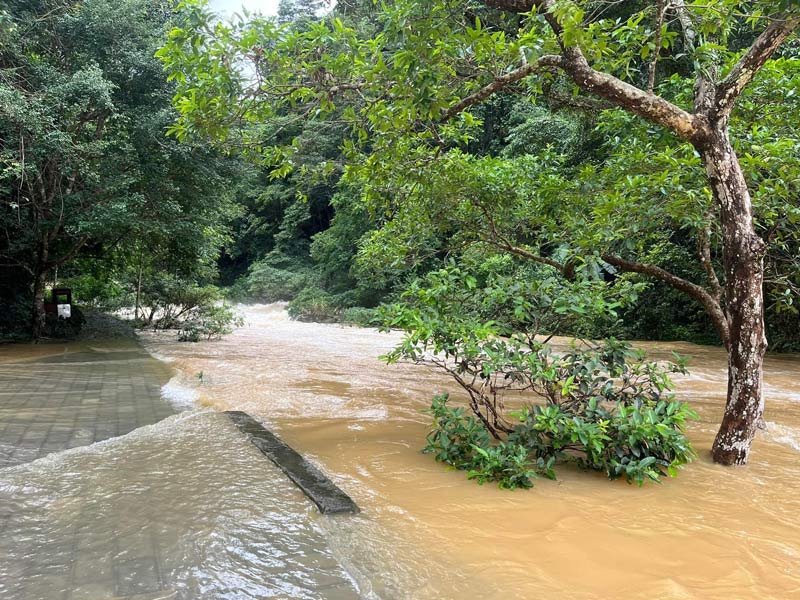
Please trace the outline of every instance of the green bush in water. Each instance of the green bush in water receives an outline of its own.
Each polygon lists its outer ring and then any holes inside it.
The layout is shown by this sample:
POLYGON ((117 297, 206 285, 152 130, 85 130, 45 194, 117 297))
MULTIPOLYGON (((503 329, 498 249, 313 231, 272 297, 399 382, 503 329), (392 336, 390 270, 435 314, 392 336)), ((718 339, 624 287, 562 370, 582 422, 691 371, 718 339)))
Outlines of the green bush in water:
POLYGON ((497 482, 503 489, 530 488, 537 477, 556 478, 554 467, 559 462, 572 462, 586 469, 604 472, 611 479, 624 478, 627 482, 642 485, 647 481, 660 482, 663 476, 674 476, 679 468, 692 460, 695 454, 684 433, 685 422, 696 417, 686 404, 673 399, 630 405, 619 402, 609 407, 601 407, 596 400, 591 400, 583 411, 575 412, 558 405, 531 406, 518 413, 519 422, 503 440, 496 441, 473 415, 467 416, 463 408, 448 406, 448 395, 437 395, 430 409, 434 422, 423 452, 433 454, 437 460, 467 472, 468 477, 482 484, 487 481, 497 482))
POLYGON ((187 319, 181 322, 178 334, 178 340, 185 342, 197 342, 203 340, 219 339, 224 335, 231 333, 235 327, 240 327, 244 325, 244 319, 229 306, 224 305, 210 305, 202 306, 187 319))
POLYGON ((565 461, 640 485, 674 475, 679 467, 693 459, 694 453, 683 431, 687 421, 697 416, 671 394, 670 373, 686 373, 684 361, 675 354, 672 362, 651 362, 627 343, 610 338, 596 343, 577 341, 557 352, 546 340, 537 337, 539 324, 547 320, 557 326, 558 315, 613 315, 636 290, 619 281, 613 288, 590 281, 563 282, 552 278, 521 280, 491 273, 478 278, 457 268, 451 267, 428 275, 426 281, 411 285, 400 304, 384 309, 384 328, 400 328, 408 333, 402 343, 384 357, 389 363, 401 360, 434 366, 448 373, 468 394, 470 414, 447 405, 447 396, 436 396, 430 410, 435 420, 425 450, 441 461, 466 471, 477 482, 495 481, 505 488, 531 487, 534 476, 555 477, 554 466, 565 461), (528 405, 518 413, 505 412, 505 399, 509 397, 528 399, 528 405))
POLYGON ((486 428, 474 415, 468 415, 463 407, 448 407, 448 394, 434 396, 431 407, 427 412, 433 416, 434 427, 427 437, 427 445, 422 452, 433 454, 436 460, 450 465, 460 470, 466 470, 468 477, 482 484, 488 481, 498 482, 499 486, 504 489, 529 488, 533 486, 532 480, 540 475, 553 478, 552 465, 554 460, 535 459, 529 449, 519 443, 504 441, 494 444, 486 428))

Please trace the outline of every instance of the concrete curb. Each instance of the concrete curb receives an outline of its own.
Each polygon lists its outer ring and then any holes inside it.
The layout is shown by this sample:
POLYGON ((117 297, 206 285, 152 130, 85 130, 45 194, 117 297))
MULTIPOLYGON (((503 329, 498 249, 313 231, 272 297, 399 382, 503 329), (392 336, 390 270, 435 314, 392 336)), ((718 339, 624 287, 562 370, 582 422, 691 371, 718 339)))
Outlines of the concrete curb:
POLYGON ((251 416, 243 411, 225 411, 225 413, 239 429, 242 433, 246 434, 252 443, 293 481, 318 508, 322 514, 355 514, 360 510, 353 500, 317 468, 251 416))

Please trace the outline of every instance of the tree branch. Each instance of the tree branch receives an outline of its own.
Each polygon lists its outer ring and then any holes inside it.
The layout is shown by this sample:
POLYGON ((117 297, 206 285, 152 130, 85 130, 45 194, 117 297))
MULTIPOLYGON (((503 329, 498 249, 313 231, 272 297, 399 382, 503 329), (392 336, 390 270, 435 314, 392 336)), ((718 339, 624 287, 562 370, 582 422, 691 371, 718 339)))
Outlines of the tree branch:
POLYGON ((552 111, 558 111, 564 109, 570 109, 592 113, 596 113, 613 108, 613 105, 602 99, 592 96, 568 94, 555 91, 551 82, 546 81, 542 83, 542 93, 552 111))
POLYGON ((672 130, 681 138, 694 142, 707 128, 693 115, 657 95, 642 90, 609 74, 594 70, 578 46, 565 46, 561 40, 562 27, 551 10, 555 4, 554 0, 483 0, 487 7, 514 12, 528 12, 535 8, 543 15, 559 40, 562 50, 562 57, 546 56, 531 65, 526 65, 501 78, 512 78, 506 82, 497 80, 451 108, 445 114, 445 120, 470 105, 481 101, 510 83, 520 80, 545 66, 564 69, 578 87, 636 115, 672 130))
POLYGON ((558 38, 559 43, 563 49, 564 47, 561 41, 562 28, 556 17, 551 11, 556 6, 556 0, 482 0, 487 7, 509 12, 520 13, 527 13, 536 9, 538 13, 542 15, 558 38))
POLYGON ((491 211, 482 204, 478 202, 472 203, 482 212, 488 223, 491 235, 490 239, 480 240, 519 257, 535 262, 553 267, 557 270, 566 278, 570 280, 574 278, 574 267, 569 263, 564 264, 550 258, 539 255, 513 244, 504 236, 500 233, 498 229, 491 211))
POLYGON ((712 320, 724 345, 728 347, 730 340, 730 335, 728 322, 720 303, 703 287, 682 278, 658 266, 649 264, 633 262, 611 254, 603 254, 602 260, 623 271, 644 274, 664 282, 687 294, 704 306, 712 320))
POLYGON ((717 116, 724 117, 730 114, 737 98, 783 42, 800 26, 800 15, 796 14, 785 13, 775 20, 767 27, 735 65, 725 79, 716 86, 714 106, 717 116))
POLYGON ((568 271, 567 266, 553 259, 539 255, 522 248, 509 243, 503 240, 495 239, 485 240, 486 242, 521 258, 542 264, 550 266, 558 270, 561 274, 566 276, 568 271))
POLYGON ((0 263, 0 267, 12 268, 16 267, 20 268, 24 270, 31 275, 35 277, 35 272, 29 265, 18 260, 14 258, 9 255, 2 254, 0 257, 3 257, 11 261, 7 263, 0 263))
POLYGON ((671 6, 675 7, 677 16, 683 31, 683 35, 686 46, 686 50, 693 52, 695 49, 697 36, 696 31, 689 12, 684 0, 672 0, 670 3, 671 6))
POLYGON ((691 56, 695 72, 694 97, 694 109, 696 114, 707 114, 713 102, 714 96, 714 83, 719 65, 707 58, 702 64, 696 53, 697 47, 697 31, 691 17, 691 13, 684 0, 672 0, 670 5, 675 8, 678 19, 681 25, 686 53, 691 56))
POLYGON ((616 106, 669 129, 680 137, 693 142, 703 130, 695 116, 659 96, 640 89, 609 74, 598 71, 591 67, 579 47, 569 47, 564 50, 563 68, 580 88, 610 102, 616 106))
POLYGON ((545 69, 558 68, 562 66, 562 57, 554 55, 546 55, 539 58, 536 62, 526 64, 515 70, 497 77, 493 81, 449 108, 445 112, 441 118, 442 121, 446 121, 471 106, 481 102, 494 94, 536 72, 545 69))
POLYGON ((83 236, 78 238, 69 250, 63 255, 57 259, 48 261, 45 266, 45 270, 49 270, 53 268, 58 267, 71 260, 85 244, 89 240, 89 236, 83 236))
POLYGON ((655 88, 656 75, 659 56, 661 51, 663 27, 665 12, 665 5, 664 0, 656 0, 656 7, 655 30, 655 37, 654 44, 655 48, 652 60, 649 66, 648 81, 648 85, 647 89, 648 93, 653 93, 655 88))

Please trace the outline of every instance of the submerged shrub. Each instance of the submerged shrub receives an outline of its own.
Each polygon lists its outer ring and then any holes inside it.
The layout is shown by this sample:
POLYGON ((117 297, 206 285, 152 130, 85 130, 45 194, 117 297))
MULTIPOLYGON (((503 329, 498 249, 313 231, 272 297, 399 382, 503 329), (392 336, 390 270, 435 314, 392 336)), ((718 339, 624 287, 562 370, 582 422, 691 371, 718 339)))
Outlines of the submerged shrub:
POLYGON ((178 341, 187 342, 197 342, 203 340, 219 339, 224 335, 231 334, 235 327, 240 327, 244 325, 244 319, 232 308, 225 304, 206 306, 193 313, 191 317, 181 323, 178 334, 178 341))
POLYGON ((428 444, 422 452, 432 453, 437 460, 451 465, 460 468, 471 463, 475 447, 485 447, 489 445, 491 438, 487 431, 474 416, 465 414, 465 410, 460 407, 453 408, 447 405, 448 394, 436 395, 428 412, 433 416, 434 426, 427 438, 428 444))
POLYGON ((511 489, 532 487, 532 480, 537 474, 531 462, 528 450, 520 445, 507 442, 492 445, 491 437, 485 427, 472 415, 468 415, 462 407, 453 408, 447 405, 448 395, 435 395, 429 412, 434 418, 434 427, 427 437, 428 444, 422 452, 434 454, 435 459, 459 469, 468 471, 468 477, 482 484, 488 481, 498 482, 501 488, 511 489))
POLYGON ((685 422, 697 416, 686 404, 670 398, 656 402, 644 401, 629 405, 617 401, 608 408, 599 406, 596 399, 591 400, 585 410, 576 412, 554 404, 529 407, 520 413, 520 423, 508 438, 529 449, 535 456, 574 462, 584 468, 603 472, 611 479, 624 478, 630 483, 641 485, 648 480, 658 482, 662 476, 674 476, 678 468, 692 460, 694 453, 684 433, 685 422))
POLYGON ((184 281, 174 275, 163 273, 149 281, 142 287, 141 302, 141 326, 156 329, 180 329, 183 323, 192 320, 200 314, 213 309, 222 299, 219 289, 214 286, 200 286, 193 283, 184 281))
POLYGON ((504 440, 495 441, 473 415, 467 416, 463 408, 447 406, 447 395, 435 397, 430 411, 434 416, 434 425, 427 438, 428 443, 423 452, 433 454, 437 460, 467 472, 467 476, 481 484, 487 481, 497 482, 502 489, 533 488, 533 479, 540 477, 556 479, 555 468, 557 463, 572 462, 586 469, 604 472, 610 479, 625 478, 626 482, 642 485, 648 481, 659 482, 662 476, 674 476, 678 468, 691 461, 695 454, 683 432, 686 421, 696 417, 686 404, 675 400, 661 401, 654 405, 626 406, 620 403, 610 410, 594 405, 582 414, 577 414, 557 405, 531 406, 519 413, 519 423, 504 440))
POLYGON ((675 354, 674 362, 654 363, 625 342, 609 339, 596 343, 577 341, 559 351, 538 337, 538 324, 553 315, 613 313, 625 300, 620 294, 633 291, 623 286, 611 291, 592 282, 560 282, 550 277, 525 282, 490 276, 482 282, 454 267, 430 274, 425 286, 414 284, 404 296, 404 302, 384 312, 386 327, 398 327, 408 332, 404 341, 384 358, 390 362, 402 360, 431 365, 447 372, 469 395, 470 417, 462 409, 448 407, 446 396, 436 396, 431 409, 435 422, 425 450, 441 461, 468 472, 477 482, 496 481, 504 488, 530 487, 534 473, 554 478, 554 464, 570 461, 586 469, 604 472, 610 479, 623 478, 632 483, 656 482, 692 459, 694 453, 683 431, 687 420, 697 416, 671 394, 670 373, 685 373, 684 361, 675 354), (507 413, 504 402, 508 396, 528 398, 528 406, 519 413, 507 413))
POLYGON ((468 479, 475 479, 480 484, 489 481, 497 481, 500 488, 505 489, 528 488, 533 487, 532 479, 537 476, 536 472, 531 462, 528 450, 523 446, 506 442, 500 442, 499 444, 483 448, 476 446, 471 469, 467 473, 468 479))

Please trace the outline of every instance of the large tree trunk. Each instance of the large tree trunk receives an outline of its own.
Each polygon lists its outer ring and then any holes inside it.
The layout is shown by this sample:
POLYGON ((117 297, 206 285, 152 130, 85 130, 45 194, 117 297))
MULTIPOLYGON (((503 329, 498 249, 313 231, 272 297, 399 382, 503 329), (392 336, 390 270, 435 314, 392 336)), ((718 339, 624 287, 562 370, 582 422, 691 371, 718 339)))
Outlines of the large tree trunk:
POLYGON ((46 283, 46 271, 37 270, 34 280, 32 314, 32 336, 34 341, 38 341, 44 334, 46 323, 46 316, 44 303, 44 299, 46 283))
POLYGON ((723 420, 712 449, 712 456, 715 462, 726 465, 745 464, 764 409, 762 390, 762 364, 767 345, 764 322, 763 284, 765 243, 754 229, 750 192, 724 124, 714 128, 714 133, 701 151, 713 193, 720 210, 725 276, 726 316, 729 324, 727 401, 723 420))
POLYGON ((44 294, 45 296, 46 281, 48 270, 49 246, 46 234, 38 243, 36 260, 34 272, 33 291, 33 296, 31 328, 32 338, 36 342, 44 335, 46 324, 45 301, 44 294))

